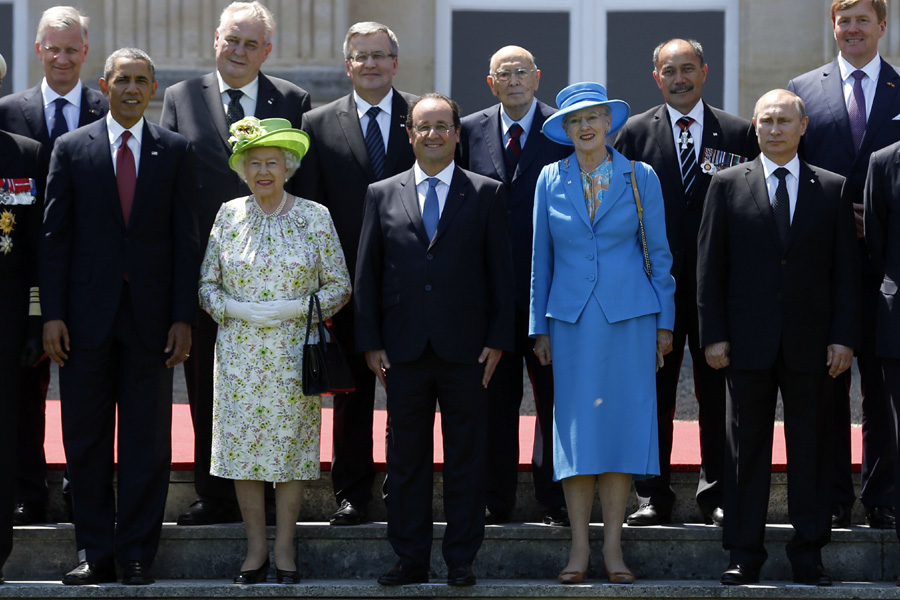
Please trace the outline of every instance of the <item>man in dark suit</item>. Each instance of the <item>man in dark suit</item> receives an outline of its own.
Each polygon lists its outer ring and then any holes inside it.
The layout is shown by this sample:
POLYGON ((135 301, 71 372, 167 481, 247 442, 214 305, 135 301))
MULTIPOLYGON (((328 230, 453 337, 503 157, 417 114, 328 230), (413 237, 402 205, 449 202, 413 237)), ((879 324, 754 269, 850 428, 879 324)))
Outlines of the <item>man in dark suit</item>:
POLYGON ((199 259, 195 203, 197 198, 192 147, 185 138, 145 121, 143 114, 157 87, 152 60, 142 50, 124 47, 107 58, 100 87, 109 99, 110 112, 105 119, 60 137, 51 157, 39 259, 44 348, 59 366, 63 438, 72 484, 78 566, 63 577, 64 584, 79 585, 116 581, 115 559, 123 566, 123 584, 152 584, 148 571, 157 551, 168 488, 171 447, 172 368, 189 357, 192 322, 196 308, 199 259), (118 486, 113 494, 113 456, 115 415, 118 414, 118 486))
MULTIPOLYGON (((31 330, 32 319, 40 320, 39 305, 30 303, 31 290, 37 290, 37 248, 41 224, 46 162, 41 145, 36 141, 0 130, 0 224, 0 318, 4 323, 4 333, 0 338, 0 381, 5 382, 0 395, 0 471, 9 474, 16 471, 17 414, 19 409, 20 382, 18 375, 21 362, 33 363, 36 356, 43 352, 26 340, 34 336, 31 330)), ((0 488, 0 583, 3 582, 3 565, 11 552, 13 544, 13 511, 15 504, 15 481, 7 481, 0 488)), ((5 60, 0 55, 0 82, 5 75, 6 69, 5 60)))
POLYGON ((729 461, 726 471, 723 546, 730 551, 730 564, 720 580, 728 586, 758 582, 760 569, 767 556, 763 545, 770 484, 773 427, 778 390, 782 393, 788 454, 789 518, 796 532, 786 547, 795 583, 831 586, 822 564, 821 549, 830 539, 831 471, 830 467, 832 379, 849 368, 859 335, 858 259, 851 206, 842 196, 843 178, 798 159, 797 149, 808 122, 802 100, 787 90, 774 90, 760 97, 753 114, 762 155, 754 161, 716 173, 710 184, 700 229, 698 253, 698 298, 701 342, 711 368, 726 369, 729 461))
MULTIPOLYGON (((867 523, 873 528, 893 528, 895 524, 892 491, 894 486, 893 465, 895 458, 890 451, 889 411, 884 400, 881 368, 875 354, 875 318, 881 281, 876 275, 868 258, 863 237, 863 191, 869 158, 872 152, 900 140, 900 71, 879 57, 878 42, 886 30, 886 0, 832 0, 831 12, 834 37, 840 50, 838 57, 830 63, 791 80, 787 88, 798 94, 806 104, 810 122, 800 153, 807 162, 844 176, 847 180, 845 197, 854 205, 859 241, 857 250, 861 259, 861 279, 856 285, 862 288, 862 344, 855 349, 861 381, 862 402, 863 450, 860 499, 865 509, 867 523)), ((851 474, 850 405, 851 370, 835 380, 833 444, 835 448, 833 527, 849 527, 855 494, 851 474)))
POLYGON ((634 482, 641 507, 626 519, 630 526, 655 525, 670 523, 676 495, 670 485, 670 465, 678 384, 686 340, 692 358, 694 389, 699 408, 701 467, 696 499, 706 522, 723 526, 723 474, 725 447, 725 375, 707 366, 700 344, 696 305, 696 243, 705 197, 713 171, 757 156, 759 152, 751 122, 708 105, 701 98, 708 70, 700 43, 690 39, 673 39, 658 45, 653 54, 653 75, 666 103, 631 117, 616 137, 615 148, 627 157, 649 163, 660 178, 665 206, 667 238, 673 257, 672 274, 676 281, 676 319, 672 352, 657 373, 657 409, 660 457, 660 476, 634 482), (683 167, 681 157, 686 150, 688 159, 683 167))
POLYGON ((355 302, 357 348, 389 394, 389 426, 387 447, 388 497, 388 539, 400 560, 377 580, 384 586, 428 582, 432 540, 433 428, 436 400, 440 403, 444 448, 444 509, 447 525, 442 547, 450 585, 475 585, 472 565, 484 535, 484 461, 486 430, 487 387, 503 351, 512 347, 514 323, 513 277, 505 212, 505 190, 501 183, 456 167, 454 160, 460 125, 457 104, 445 96, 433 92, 411 103, 406 129, 417 160, 412 169, 369 187, 357 260, 355 302))
MULTIPOLYGON (((285 80, 264 75, 259 70, 271 51, 275 22, 269 10, 258 2, 234 2, 223 10, 215 36, 216 70, 206 75, 179 83, 166 90, 160 122, 161 127, 180 133, 191 141, 196 153, 199 208, 199 231, 201 250, 205 249, 216 214, 223 203, 251 192, 227 164, 231 154, 229 126, 245 116, 255 116, 260 119, 279 117, 289 120, 294 128, 300 128, 302 115, 310 108, 310 97, 306 91, 285 80)), ((188 510, 177 518, 178 525, 202 525, 240 520, 232 481, 210 475, 212 435, 213 369, 217 325, 205 311, 198 311, 193 337, 194 349, 184 368, 195 438, 194 479, 197 498, 188 510)), ((293 180, 287 187, 292 194, 296 188, 293 180)))
MULTIPOLYGON (((392 88, 392 80, 397 71, 399 46, 396 36, 386 25, 373 22, 359 22, 349 28, 343 44, 346 72, 353 85, 351 94, 304 114, 302 127, 310 136, 310 147, 299 170, 300 195, 329 207, 353 279, 363 216, 363 201, 369 184, 409 169, 415 160, 405 130, 408 104, 416 97, 392 88)), ((338 509, 330 518, 331 525, 356 525, 365 520, 375 476, 372 438, 375 380, 360 353, 355 353, 355 331, 353 310, 345 309, 334 316, 334 333, 343 348, 356 385, 356 392, 334 396, 332 481, 338 509)))
MULTIPOLYGON (((43 67, 44 77, 40 84, 25 91, 0 98, 0 129, 36 140, 43 146, 45 163, 42 170, 46 173, 55 139, 64 133, 102 118, 107 112, 108 103, 100 92, 84 86, 80 79, 80 71, 88 52, 88 19, 71 6, 56 6, 45 11, 38 24, 35 49, 43 67)), ((45 401, 50 378, 50 359, 38 355, 34 364, 23 365, 19 372, 18 458, 16 469, 16 491, 15 524, 26 525, 45 521, 47 500, 46 463, 44 451, 45 427, 45 401)), ((35 316, 31 327, 34 337, 39 341, 41 326, 39 317, 35 316)), ((41 190, 46 182, 40 181, 41 190)), ((64 493, 69 492, 64 484, 64 493)))
MULTIPOLYGON (((900 179, 900 141, 871 154, 864 192, 864 209, 865 239, 875 272, 881 279, 877 318, 877 327, 875 353, 881 364, 884 381, 885 398, 892 417, 889 426, 891 430, 891 452, 895 458, 900 456, 900 364, 900 307, 896 300, 898 284, 900 280, 900 179)), ((894 486, 894 506, 900 506, 900 486, 894 486)), ((900 461, 895 461, 895 478, 900 478, 900 461)), ((896 530, 900 540, 900 528, 896 530)))
POLYGON ((497 51, 491 58, 487 84, 500 103, 462 119, 458 150, 460 167, 502 182, 507 192, 507 213, 513 252, 516 310, 516 334, 514 351, 503 354, 489 386, 488 427, 491 432, 487 448, 487 495, 486 524, 507 522, 515 503, 518 478, 519 442, 519 411, 523 393, 523 360, 532 384, 537 416, 532 464, 535 495, 543 510, 543 523, 562 526, 568 523, 561 484, 553 481, 552 439, 553 391, 552 367, 541 365, 533 353, 534 339, 528 337, 528 312, 531 272, 533 201, 537 178, 544 166, 568 156, 571 149, 551 141, 540 133, 544 120, 556 110, 535 98, 541 75, 529 50, 516 46, 507 46, 497 51))

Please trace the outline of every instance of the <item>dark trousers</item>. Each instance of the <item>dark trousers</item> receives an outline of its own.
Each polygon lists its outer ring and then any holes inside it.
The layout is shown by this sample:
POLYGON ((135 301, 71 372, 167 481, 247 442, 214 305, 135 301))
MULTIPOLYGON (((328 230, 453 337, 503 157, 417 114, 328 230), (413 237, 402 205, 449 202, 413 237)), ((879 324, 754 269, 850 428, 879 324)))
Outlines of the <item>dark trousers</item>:
POLYGON ((210 474, 211 450, 212 439, 213 387, 215 348, 218 325, 206 312, 199 310, 196 324, 192 329, 192 340, 191 355, 183 364, 194 432, 194 480, 195 490, 199 499, 221 505, 237 511, 237 504, 232 480, 217 477, 210 474))
POLYGON ((50 380, 50 359, 46 357, 33 367, 21 367, 18 372, 19 386, 19 408, 17 420, 17 431, 18 435, 16 472, 16 502, 29 503, 46 506, 48 495, 46 476, 46 461, 44 448, 45 432, 45 403, 50 380))
POLYGON ((699 425, 701 456, 701 467, 696 496, 698 505, 707 513, 723 505, 723 476, 726 448, 725 403, 725 373, 711 368, 707 363, 704 351, 699 345, 699 324, 695 288, 676 294, 676 316, 673 337, 673 351, 664 357, 664 364, 657 373, 657 417, 658 421, 660 476, 634 482, 640 503, 651 503, 661 513, 671 515, 676 496, 671 487, 671 457, 678 385, 686 340, 692 358, 695 395, 699 408, 699 425))
POLYGON ((393 363, 387 374, 389 424, 387 443, 387 469, 390 491, 387 501, 388 524, 387 531, 388 539, 397 555, 419 565, 429 565, 432 545, 433 429, 436 403, 440 404, 444 455, 443 480, 444 511, 447 525, 443 541, 443 557, 450 568, 468 565, 473 562, 484 537, 484 497, 483 466, 486 428, 487 391, 481 386, 483 365, 454 363, 440 359, 429 345, 419 359, 406 363, 393 363))
POLYGON ((331 473, 334 492, 338 506, 344 499, 363 508, 371 499, 375 473, 373 454, 373 419, 375 388, 375 377, 366 364, 364 354, 355 351, 355 322, 351 303, 334 316, 332 330, 344 353, 356 385, 356 392, 335 395, 333 402, 333 453, 331 473))
MULTIPOLYGON (((864 287, 862 298, 862 347, 856 350, 857 365, 859 370, 862 399, 862 428, 863 438, 860 500, 866 507, 893 506, 894 470, 895 457, 890 453, 890 410, 886 399, 880 359, 875 356, 874 345, 878 307, 877 303, 881 293, 878 288, 864 287)), ((834 503, 850 507, 855 499, 851 470, 851 415, 850 406, 851 368, 834 380, 834 443, 835 451, 834 474, 834 503)))
MULTIPOLYGON (((4 382, 0 387, 0 473, 15 473, 16 464, 17 416, 19 401, 19 382, 18 378, 20 351, 0 351, 0 381, 4 382)), ((15 503, 15 483, 7 480, 0 488, 0 571, 13 548, 13 511, 15 503)))
MULTIPOLYGON (((883 371, 883 378, 886 403, 889 409, 888 426, 890 433, 891 443, 890 450, 894 458, 894 474, 895 480, 900 481, 900 460, 896 460, 900 455, 900 416, 900 359, 894 358, 882 358, 881 363, 883 371)), ((894 494, 892 501, 893 506, 900 507, 900 485, 896 485, 893 490, 894 494)), ((900 541, 900 521, 896 526, 897 537, 900 541)))
POLYGON ((532 474, 536 499, 546 509, 565 506, 561 483, 553 481, 552 432, 553 402, 553 375, 551 366, 542 366, 533 353, 535 340, 528 336, 528 315, 517 306, 515 351, 503 353, 488 387, 488 430, 486 462, 487 505, 495 515, 508 515, 514 508, 518 479, 519 443, 519 413, 523 392, 523 359, 532 385, 537 415, 535 426, 532 460, 532 474))
POLYGON ((148 349, 139 339, 128 290, 125 285, 113 328, 98 348, 82 348, 74 338, 69 358, 60 370, 63 439, 71 481, 75 520, 76 544, 80 560, 109 561, 115 558, 122 564, 136 560, 151 565, 157 551, 167 495, 171 452, 172 370, 166 368, 162 347, 148 349), (115 427, 117 410, 119 429, 117 494, 113 491, 115 427))
POLYGON ((722 546, 731 553, 731 562, 759 568, 768 557, 763 545, 770 486, 773 431, 778 389, 783 399, 788 469, 788 508, 789 520, 795 531, 793 539, 787 544, 787 554, 795 573, 805 573, 821 564, 821 548, 830 541, 831 471, 831 386, 826 373, 805 373, 789 370, 780 354, 770 369, 749 371, 730 368, 728 375, 727 419, 728 423, 727 438, 729 449, 725 480, 725 517, 722 546))

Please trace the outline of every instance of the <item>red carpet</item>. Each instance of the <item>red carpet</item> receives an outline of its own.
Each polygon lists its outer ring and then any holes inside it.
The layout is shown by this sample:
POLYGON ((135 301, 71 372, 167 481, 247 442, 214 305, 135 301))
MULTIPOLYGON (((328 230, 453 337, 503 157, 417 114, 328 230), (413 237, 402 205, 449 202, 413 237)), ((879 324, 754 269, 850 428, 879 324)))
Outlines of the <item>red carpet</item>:
MULTIPOLYGON (((193 436, 189 406, 185 404, 173 404, 172 447, 172 470, 191 470, 193 466, 193 436)), ((672 465, 673 471, 699 471, 700 455, 697 423, 678 421, 675 425, 672 465)), ((59 401, 48 400, 46 406, 46 427, 45 450, 49 468, 62 470, 65 462, 61 434, 59 401)), ((530 467, 535 417, 523 415, 520 419, 520 470, 529 471, 530 467)), ((332 451, 332 410, 326 407, 322 412, 322 426, 323 436, 320 447, 321 465, 322 470, 330 470, 332 451)), ((375 441, 374 454, 376 465, 379 470, 384 470, 385 456, 384 442, 386 426, 386 411, 380 410, 375 412, 373 431, 375 441)), ((785 444, 782 426, 776 426, 773 445, 773 471, 784 471, 786 466, 785 444)), ((860 470, 862 437, 861 428, 854 425, 852 429, 853 468, 856 473, 860 470)), ((434 458, 436 471, 441 469, 442 457, 440 422, 440 413, 436 413, 434 433, 434 458)))

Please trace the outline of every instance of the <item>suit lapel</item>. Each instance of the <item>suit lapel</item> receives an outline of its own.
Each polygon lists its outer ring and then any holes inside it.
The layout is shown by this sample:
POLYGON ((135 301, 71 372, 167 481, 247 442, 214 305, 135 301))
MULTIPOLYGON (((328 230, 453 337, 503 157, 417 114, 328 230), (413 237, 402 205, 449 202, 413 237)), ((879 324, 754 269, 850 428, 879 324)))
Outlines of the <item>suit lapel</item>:
POLYGON ((426 233, 419 208, 415 179, 414 169, 410 169, 401 182, 400 195, 401 203, 414 227, 416 234, 423 246, 429 246, 430 242, 426 233))
POLYGON ((538 102, 529 131, 528 137, 523 148, 514 174, 510 179, 513 180, 526 170, 536 157, 539 151, 544 136, 541 132, 542 127, 548 115, 544 115, 542 103, 538 102))
POLYGON ((842 81, 837 59, 835 59, 823 74, 822 85, 822 94, 831 114, 832 121, 837 125, 841 142, 850 156, 856 156, 856 150, 853 146, 852 137, 847 109, 842 88, 842 81))
POLYGON ((135 195, 130 218, 129 225, 140 218, 140 214, 154 199, 154 183, 158 175, 160 155, 162 150, 158 133, 145 119, 140 152, 140 164, 135 195))
POLYGON ((445 236, 454 218, 466 201, 471 186, 469 181, 457 165, 454 170, 444 208, 441 214, 435 235, 430 245, 435 245, 445 236))
POLYGON ((650 127, 652 136, 656 141, 658 151, 662 159, 659 164, 665 165, 658 174, 659 178, 669 180, 669 189, 676 191, 678 203, 682 204, 685 200, 683 183, 680 170, 680 157, 676 154, 672 128, 669 119, 666 104, 662 104, 655 115, 650 127))
MULTIPOLYGON (((485 142, 496 173, 501 174, 504 178, 504 182, 508 184, 511 180, 511 176, 507 171, 507 167, 504 149, 502 143, 502 132, 500 124, 500 110, 499 105, 482 114, 482 118, 479 125, 481 134, 485 142)), ((538 128, 537 133, 541 135, 538 128)), ((534 126, 531 131, 535 131, 534 126)))
POLYGON ((759 211, 761 217, 764 223, 764 227, 767 231, 775 247, 781 250, 781 243, 774 217, 773 211, 766 186, 764 170, 762 164, 761 159, 759 158, 747 164, 745 175, 750 193, 759 211))
POLYGON ((809 220, 810 211, 815 210, 814 198, 816 197, 817 178, 815 172, 801 160, 798 189, 797 200, 793 217, 791 223, 787 247, 785 253, 789 251, 795 241, 802 233, 803 228, 809 220))
POLYGON ((215 73, 205 75, 201 83, 203 99, 208 108, 213 125, 219 135, 221 142, 227 147, 229 156, 232 150, 228 142, 229 132, 224 107, 218 85, 218 81, 215 73))
POLYGON ((565 193, 567 200, 572 203, 576 212, 588 228, 592 228, 592 224, 589 217, 583 191, 579 166, 574 153, 562 161, 560 168, 560 178, 564 185, 565 193))
MULTIPOLYGON (((397 90, 393 90, 391 121, 384 168, 384 178, 397 174, 398 162, 404 147, 410 144, 406 129, 406 123, 408 107, 407 101, 397 90)), ((368 161, 368 155, 366 150, 366 158, 368 161)))
POLYGON ((255 117, 261 120, 264 119, 278 117, 281 112, 279 109, 279 103, 280 95, 275 87, 267 77, 263 74, 259 72, 258 79, 258 95, 256 104, 255 117))
POLYGON ((31 132, 33 138, 42 144, 45 148, 49 148, 50 141, 50 137, 45 118, 43 104, 43 99, 39 85, 28 90, 21 100, 21 110, 31 132))
POLYGON ((370 161, 363 136, 355 103, 352 94, 346 96, 337 111, 337 118, 352 154, 363 169, 369 182, 375 182, 377 179, 370 161))
POLYGON ((107 204, 107 208, 113 212, 115 220, 124 230, 125 226, 116 181, 116 177, 113 165, 108 131, 105 118, 90 125, 88 146, 85 150, 97 175, 96 182, 98 189, 96 196, 99 200, 107 204))
POLYGON ((100 100, 89 93, 87 87, 82 84, 82 95, 78 126, 83 126, 99 119, 103 114, 100 108, 100 100))
POLYGON ((869 148, 878 134, 896 115, 891 113, 891 107, 896 106, 895 100, 900 89, 900 77, 892 66, 881 58, 881 67, 879 79, 876 85, 871 111, 867 121, 865 134, 857 157, 867 156, 871 153, 869 148))

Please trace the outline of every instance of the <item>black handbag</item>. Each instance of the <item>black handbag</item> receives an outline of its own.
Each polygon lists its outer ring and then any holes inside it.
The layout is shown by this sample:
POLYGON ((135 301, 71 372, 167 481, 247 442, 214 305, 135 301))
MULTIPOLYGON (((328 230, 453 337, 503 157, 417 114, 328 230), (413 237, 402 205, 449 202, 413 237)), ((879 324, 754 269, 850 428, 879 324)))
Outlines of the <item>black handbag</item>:
POLYGON ((302 393, 308 396, 351 392, 355 391, 355 384, 339 344, 322 317, 319 300, 316 294, 312 294, 310 298, 307 326, 302 359, 302 393), (319 340, 317 343, 308 343, 314 315, 318 318, 317 324, 319 340))

